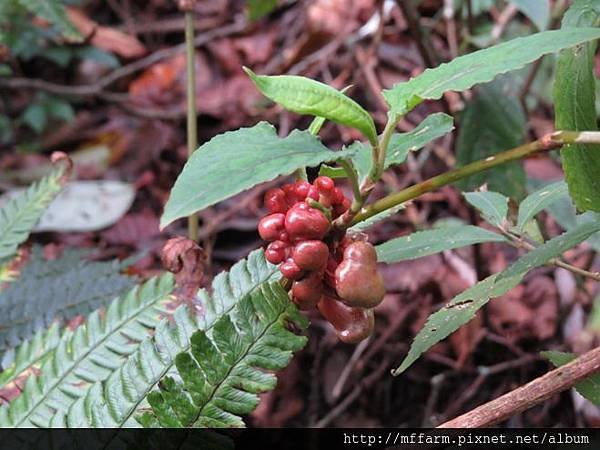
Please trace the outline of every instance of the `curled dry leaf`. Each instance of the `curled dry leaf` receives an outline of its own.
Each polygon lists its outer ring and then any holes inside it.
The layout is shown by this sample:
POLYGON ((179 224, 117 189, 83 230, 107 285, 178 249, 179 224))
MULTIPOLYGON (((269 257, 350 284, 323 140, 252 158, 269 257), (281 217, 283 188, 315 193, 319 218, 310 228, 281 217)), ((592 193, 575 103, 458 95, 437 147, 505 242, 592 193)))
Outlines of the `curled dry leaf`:
POLYGON ((175 274, 177 287, 175 293, 178 300, 193 304, 197 292, 201 285, 205 267, 205 262, 206 256, 204 250, 195 242, 185 237, 179 236, 166 242, 161 255, 162 264, 165 269, 175 274))

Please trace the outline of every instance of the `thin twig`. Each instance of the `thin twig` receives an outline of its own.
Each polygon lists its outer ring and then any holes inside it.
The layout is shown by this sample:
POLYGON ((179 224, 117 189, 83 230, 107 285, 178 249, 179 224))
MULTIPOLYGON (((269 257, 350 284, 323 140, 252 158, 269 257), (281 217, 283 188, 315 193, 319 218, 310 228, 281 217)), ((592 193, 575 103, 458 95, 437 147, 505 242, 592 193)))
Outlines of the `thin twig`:
POLYGON ((504 421, 513 416, 541 403, 554 395, 567 389, 571 388, 600 370, 600 347, 597 347, 565 365, 553 370, 529 383, 452 420, 442 424, 437 428, 468 428, 489 427, 504 421))
POLYGON ((438 65, 438 60, 431 41, 429 34, 424 32, 420 24, 420 17, 414 4, 413 0, 397 0, 397 3, 404 16, 426 67, 432 68, 438 65))

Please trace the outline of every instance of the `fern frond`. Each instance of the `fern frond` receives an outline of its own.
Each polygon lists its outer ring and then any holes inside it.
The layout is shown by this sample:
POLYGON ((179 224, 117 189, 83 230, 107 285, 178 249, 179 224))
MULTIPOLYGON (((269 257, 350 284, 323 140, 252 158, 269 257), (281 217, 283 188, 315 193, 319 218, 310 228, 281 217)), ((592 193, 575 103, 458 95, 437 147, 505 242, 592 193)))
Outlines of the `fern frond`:
POLYGON ((251 253, 248 258, 235 264, 229 272, 224 272, 215 277, 212 286, 212 296, 202 289, 199 294, 199 300, 203 309, 202 316, 197 322, 192 321, 182 312, 175 317, 175 323, 163 322, 156 329, 153 337, 142 343, 137 351, 130 356, 125 364, 118 369, 103 383, 97 383, 88 390, 87 394, 72 405, 67 414, 59 413, 53 419, 51 425, 62 427, 121 427, 140 426, 135 417, 142 410, 148 408, 146 398, 166 375, 178 376, 174 361, 178 354, 189 351, 191 337, 199 328, 207 332, 213 329, 222 317, 232 312, 240 302, 264 283, 279 277, 279 273, 276 267, 265 261, 262 249, 251 253))
POLYGON ((0 362, 0 366, 5 368, 0 374, 0 388, 12 383, 20 374, 33 368, 39 366, 60 342, 60 325, 55 321, 48 330, 41 330, 36 333, 34 337, 24 342, 17 348, 6 353, 0 362))
POLYGON ((106 304, 133 286, 135 280, 119 273, 121 267, 119 261, 103 262, 92 262, 80 259, 85 253, 79 250, 66 250, 61 258, 49 262, 43 258, 41 248, 33 247, 31 262, 22 269, 20 277, 0 293, 0 353, 21 343, 32 336, 37 330, 47 327, 57 318, 67 320, 79 314, 85 314, 106 304))
POLYGON ((0 408, 0 427, 35 426, 47 427, 55 411, 66 411, 76 399, 85 394, 88 387, 92 384, 106 379, 126 361, 127 357, 139 349, 140 345, 160 322, 161 317, 168 313, 167 305, 173 288, 173 277, 168 273, 159 278, 151 280, 133 289, 126 295, 113 301, 105 311, 97 310, 90 315, 85 323, 73 331, 64 331, 59 343, 45 360, 40 369, 39 376, 29 376, 21 395, 6 406, 0 408))
POLYGON ((68 18, 62 0, 18 0, 20 4, 33 14, 41 18, 46 20, 58 28, 64 36, 78 41, 81 40, 81 35, 68 18))
POLYGON ((172 377, 165 377, 159 385, 159 389, 150 393, 148 399, 152 409, 142 421, 148 423, 154 420, 164 427, 243 427, 244 423, 240 415, 247 414, 255 409, 259 401, 258 394, 272 390, 276 384, 276 376, 271 372, 286 368, 294 351, 300 350, 306 344, 306 337, 296 335, 286 328, 288 321, 303 329, 308 325, 307 319, 299 313, 280 284, 276 282, 264 284, 250 295, 241 300, 233 313, 220 318, 210 332, 198 331, 191 337, 191 351, 179 353, 175 361, 180 382, 172 377))
POLYGON ((49 204, 63 188, 61 181, 65 169, 61 167, 39 181, 31 185, 27 190, 17 197, 10 200, 0 209, 0 262, 14 256, 19 245, 26 241, 31 231, 49 204))

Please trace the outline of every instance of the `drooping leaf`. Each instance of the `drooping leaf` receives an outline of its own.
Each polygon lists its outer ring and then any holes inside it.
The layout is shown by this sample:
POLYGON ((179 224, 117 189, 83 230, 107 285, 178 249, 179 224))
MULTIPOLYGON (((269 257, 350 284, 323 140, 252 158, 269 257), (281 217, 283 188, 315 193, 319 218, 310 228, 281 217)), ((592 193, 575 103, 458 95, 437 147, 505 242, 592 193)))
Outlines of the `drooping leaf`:
POLYGON ((404 371, 411 365, 425 352, 434 345, 444 339, 474 317, 478 310, 486 304, 490 299, 501 296, 517 285, 522 280, 522 275, 496 282, 497 273, 476 284, 460 294, 438 311, 430 315, 426 323, 414 339, 408 354, 397 369, 393 371, 393 375, 398 375, 404 371))
POLYGON ((479 227, 468 225, 462 225, 458 226, 449 226, 416 232, 408 235, 390 240, 382 244, 376 246, 377 253, 379 262, 390 263, 406 260, 414 259, 448 250, 485 242, 503 242, 507 240, 504 237, 498 234, 479 227))
POLYGON ((583 223, 572 229, 558 236, 553 238, 526 254, 499 275, 499 279, 512 277, 520 273, 525 273, 550 261, 551 259, 559 256, 569 249, 574 247, 587 239, 594 234, 600 231, 600 220, 592 220, 583 223))
POLYGON ((57 27, 63 35, 75 41, 79 41, 83 38, 78 31, 69 20, 61 0, 18 0, 18 2, 33 14, 41 18, 46 20, 57 27))
POLYGON ((332 161, 351 156, 351 152, 335 152, 328 149, 315 137, 305 131, 295 131, 285 138, 279 138, 273 126, 263 122, 251 128, 244 128, 216 136, 193 153, 175 183, 161 219, 161 224, 163 228, 175 220, 196 212, 260 183, 271 180, 280 175, 286 175, 301 167, 316 166, 323 162, 332 161))
MULTIPOLYGON (((418 150, 422 148, 430 142, 445 135, 454 129, 453 118, 447 114, 441 113, 435 113, 428 116, 418 125, 411 131, 404 133, 397 133, 392 135, 386 155, 385 170, 391 166, 404 163, 409 152, 418 150)), ((356 140, 348 149, 355 151, 355 155, 352 159, 359 175, 360 180, 364 179, 369 172, 372 160, 369 146, 356 140)))
POLYGON ((63 188, 63 182, 61 178, 64 173, 64 168, 59 168, 49 175, 31 186, 19 196, 9 201, 0 208, 0 260, 11 257, 16 254, 17 247, 25 241, 48 205, 63 188))
POLYGON ((523 233, 525 225, 540 212, 556 201, 568 195, 568 191, 566 183, 563 181, 559 181, 543 187, 534 192, 524 199, 519 206, 517 225, 516 227, 518 232, 523 233))
POLYGON ((248 68, 244 68, 257 87, 265 96, 289 110, 296 113, 322 117, 337 123, 360 130, 371 143, 377 143, 377 132, 372 117, 356 102, 332 87, 317 81, 303 77, 286 75, 272 76, 263 76, 257 75, 248 68))
MULTIPOLYGON (((557 63, 554 89, 555 123, 557 129, 570 130, 597 130, 595 103, 595 84, 594 65, 597 41, 583 43, 560 52, 557 63)), ((561 151, 562 163, 570 193, 578 209, 582 211, 594 210, 600 213, 600 145, 564 145, 561 151)), ((600 0, 576 0, 563 18, 561 31, 581 30, 577 27, 596 26, 600 23, 600 0)))
POLYGON ((75 250, 66 250, 64 256, 52 261, 44 260, 40 247, 34 247, 31 262, 22 269, 19 279, 9 284, 7 288, 0 293, 0 355, 8 349, 16 346, 32 336, 37 331, 48 326, 56 319, 68 320, 80 314, 85 314, 111 301, 133 285, 135 280, 120 274, 121 265, 118 261, 106 262, 91 262, 82 259, 82 252, 75 250))
MULTIPOLYGON (((523 144, 526 131, 526 118, 516 93, 512 92, 515 86, 513 77, 503 77, 476 89, 474 99, 467 104, 461 115, 460 126, 456 147, 457 165, 462 166, 494 155, 502 151, 516 147, 523 144)), ((520 201, 525 195, 526 176, 521 161, 513 161, 459 181, 456 185, 463 191, 475 189, 486 182, 489 190, 499 192, 520 201)))
POLYGON ((529 18, 541 32, 546 29, 549 23, 550 19, 551 6, 549 0, 537 0, 533 1, 529 0, 510 0, 511 3, 515 4, 521 12, 529 18))
POLYGON ((169 377, 160 384, 160 390, 152 392, 148 398, 154 418, 164 427, 242 427, 244 423, 240 416, 251 412, 259 404, 258 394, 272 390, 276 384, 276 377, 272 372, 285 368, 292 357, 292 352, 300 349, 306 344, 306 337, 296 335, 286 329, 286 322, 291 322, 302 329, 308 325, 308 320, 298 312, 279 283, 266 283, 241 301, 234 312, 219 319, 210 332, 198 331, 191 337, 191 352, 181 352, 176 358, 176 366, 181 382, 169 377))
POLYGON ((28 378, 22 393, 14 400, 6 406, 0 407, 0 427, 48 427, 55 411, 64 411, 78 398, 86 393, 86 388, 92 383, 106 379, 125 362, 127 356, 136 351, 140 344, 157 325, 163 316, 168 313, 168 303, 173 286, 173 277, 169 274, 156 279, 151 280, 120 298, 116 298, 105 311, 97 310, 89 315, 85 323, 73 331, 67 330, 62 335, 58 344, 45 359, 39 370, 39 374, 28 378))
POLYGON ((500 228, 503 227, 507 219, 508 209, 508 198, 503 195, 496 192, 480 191, 472 192, 464 193, 465 199, 473 206, 479 210, 483 218, 490 224, 500 228))
POLYGON ((589 222, 587 226, 579 225, 573 233, 569 232, 548 241, 522 257, 502 272, 493 275, 478 283, 460 294, 438 311, 430 315, 426 323, 416 336, 406 357, 401 364, 394 372, 396 376, 405 370, 417 360, 419 356, 431 347, 448 336, 473 318, 478 310, 486 304, 489 300, 503 295, 519 283, 527 272, 539 266, 560 255, 565 251, 581 242, 592 233, 600 229, 600 220, 593 222, 589 222))
MULTIPOLYGON (((600 406, 600 374, 595 374, 582 381, 575 386, 575 389, 584 397, 593 403, 597 406, 600 406)), ((576 354, 564 352, 552 351, 541 352, 541 356, 549 360, 554 366, 559 367, 568 363, 577 358, 576 354)))
POLYGON ((384 91, 384 95, 393 115, 405 114, 425 99, 435 100, 440 98, 446 91, 463 91, 477 84, 484 83, 492 80, 497 75, 518 69, 546 54, 551 53, 589 41, 600 38, 600 30, 591 28, 544 31, 527 37, 519 38, 462 56, 432 69, 427 69, 420 75, 406 82, 395 85, 392 89, 384 91))
MULTIPOLYGON (((203 314, 192 324, 186 314, 172 324, 165 320, 156 329, 153 337, 146 340, 127 359, 104 383, 97 383, 88 389, 85 396, 76 401, 69 409, 67 413, 61 412, 53 417, 52 426, 85 427, 107 427, 140 426, 134 417, 149 408, 146 399, 149 392, 154 391, 166 375, 176 375, 175 360, 176 355, 190 351, 190 337, 200 329, 209 334, 223 316, 232 314, 248 303, 240 303, 264 283, 279 277, 277 267, 266 262, 262 250, 250 253, 247 260, 243 260, 234 265, 229 272, 224 272, 215 277, 212 286, 212 293, 201 290, 198 295, 198 301, 203 314)), ((248 379, 239 379, 239 381, 253 385, 255 378, 250 374, 248 379)))

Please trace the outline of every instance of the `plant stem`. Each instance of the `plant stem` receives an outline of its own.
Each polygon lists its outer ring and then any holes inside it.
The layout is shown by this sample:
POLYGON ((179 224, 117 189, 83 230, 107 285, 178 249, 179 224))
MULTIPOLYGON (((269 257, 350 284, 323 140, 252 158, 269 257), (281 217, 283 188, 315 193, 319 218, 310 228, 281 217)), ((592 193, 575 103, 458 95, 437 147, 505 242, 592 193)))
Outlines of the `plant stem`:
POLYGON ((338 163, 344 170, 352 187, 354 197, 351 209, 353 211, 356 207, 355 214, 360 208, 359 203, 359 199, 361 199, 362 195, 359 182, 358 175, 356 171, 351 162, 346 160, 342 160, 338 163))
MULTIPOLYGON (((196 93, 195 84, 195 62, 194 39, 194 21, 193 12, 191 8, 185 11, 185 34, 186 54, 187 76, 187 136, 188 158, 196 150, 198 142, 197 133, 196 93)), ((195 242, 198 240, 198 218, 195 213, 188 217, 188 228, 189 238, 195 242)))
POLYGON ((379 213, 441 187, 448 185, 462 179, 508 162, 525 158, 540 152, 552 150, 566 144, 580 143, 585 144, 600 144, 600 132, 588 131, 558 131, 544 136, 537 140, 484 159, 444 173, 387 196, 362 209, 351 221, 351 225, 361 222, 379 213))
POLYGON ((572 387, 594 374, 600 371, 600 347, 597 347, 565 365, 553 370, 521 387, 514 390, 467 413, 441 425, 437 428, 473 428, 493 426, 544 401, 554 395, 572 387))

